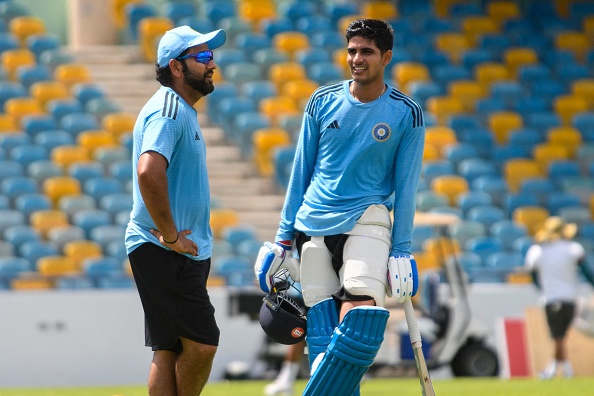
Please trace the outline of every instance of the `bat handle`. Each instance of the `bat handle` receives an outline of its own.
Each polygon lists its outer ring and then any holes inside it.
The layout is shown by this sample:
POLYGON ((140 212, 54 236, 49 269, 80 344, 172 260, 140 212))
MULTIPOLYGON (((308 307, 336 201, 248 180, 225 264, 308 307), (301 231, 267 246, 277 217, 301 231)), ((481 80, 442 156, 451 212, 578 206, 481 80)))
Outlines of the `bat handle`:
POLYGON ((411 344, 416 344, 417 342, 420 348, 422 344, 421 337, 413 306, 411 300, 408 300, 403 303, 407 323, 409 330, 409 335, 411 339, 411 344))

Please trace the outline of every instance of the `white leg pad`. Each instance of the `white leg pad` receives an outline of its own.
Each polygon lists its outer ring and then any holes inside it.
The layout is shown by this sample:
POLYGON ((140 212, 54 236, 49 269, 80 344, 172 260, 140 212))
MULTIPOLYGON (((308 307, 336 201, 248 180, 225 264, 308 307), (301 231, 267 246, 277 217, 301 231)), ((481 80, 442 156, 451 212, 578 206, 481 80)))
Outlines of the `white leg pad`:
POLYGON ((324 237, 312 237, 311 240, 303 244, 301 255, 301 284, 304 302, 306 306, 310 307, 319 302, 330 297, 334 293, 340 289, 339 277, 337 275, 332 266, 332 257, 324 242, 324 237))

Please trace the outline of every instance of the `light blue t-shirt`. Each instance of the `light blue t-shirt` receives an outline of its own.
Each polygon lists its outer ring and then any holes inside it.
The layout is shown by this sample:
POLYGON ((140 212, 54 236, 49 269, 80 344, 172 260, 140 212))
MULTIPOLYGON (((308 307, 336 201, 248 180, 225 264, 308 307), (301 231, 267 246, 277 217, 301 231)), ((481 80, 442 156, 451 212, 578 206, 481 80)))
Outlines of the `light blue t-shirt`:
POLYGON ((294 163, 276 240, 292 240, 296 230, 311 236, 325 236, 349 232, 366 209, 373 204, 383 204, 390 210, 394 209, 395 219, 392 234, 392 254, 410 254, 416 195, 421 170, 425 133, 422 111, 417 103, 391 86, 387 86, 386 92, 375 101, 364 103, 358 101, 349 93, 349 85, 351 80, 317 88, 307 105, 296 151, 294 163))
POLYGON ((140 155, 148 151, 154 151, 164 156, 168 162, 167 174, 170 204, 173 218, 178 231, 189 229, 193 232, 186 237, 198 245, 198 256, 186 255, 192 259, 201 260, 211 257, 212 249, 212 233, 210 227, 210 194, 206 161, 206 148, 195 110, 170 88, 162 86, 145 105, 140 112, 133 131, 133 208, 131 212, 131 218, 126 231, 126 247, 128 254, 145 242, 151 242, 165 248, 148 230, 156 227, 146 207, 139 189, 136 169, 140 155))

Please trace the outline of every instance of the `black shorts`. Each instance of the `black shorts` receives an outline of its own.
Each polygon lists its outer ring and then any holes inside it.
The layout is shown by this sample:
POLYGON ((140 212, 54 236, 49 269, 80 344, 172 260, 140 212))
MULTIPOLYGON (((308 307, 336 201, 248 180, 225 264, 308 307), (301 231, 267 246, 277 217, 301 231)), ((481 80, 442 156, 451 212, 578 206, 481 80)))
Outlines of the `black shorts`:
POLYGON ((150 243, 145 243, 134 250, 129 256, 131 266, 145 314, 145 336, 146 346, 150 346, 154 350, 168 350, 179 353, 182 349, 180 337, 204 344, 218 346, 220 333, 215 318, 215 310, 210 300, 206 286, 210 268, 210 259, 199 261, 193 260, 185 256, 150 243))
POLYGON ((558 302, 550 303, 545 305, 545 310, 550 333, 552 338, 557 339, 564 338, 571 323, 574 317, 575 311, 575 303, 566 301, 564 302, 558 302))

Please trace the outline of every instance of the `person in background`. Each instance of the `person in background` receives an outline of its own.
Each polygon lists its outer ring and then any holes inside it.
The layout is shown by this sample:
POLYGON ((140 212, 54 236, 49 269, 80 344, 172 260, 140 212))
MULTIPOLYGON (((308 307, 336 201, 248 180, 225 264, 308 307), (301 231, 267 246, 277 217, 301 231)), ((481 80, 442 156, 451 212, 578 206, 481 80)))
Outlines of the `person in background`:
POLYGON ((286 268, 294 280, 300 281, 305 304, 308 308, 306 337, 311 373, 304 395, 358 395, 360 382, 381 346, 389 313, 384 307, 385 297, 393 295, 400 303, 409 300, 416 292, 418 281, 416 263, 411 253, 411 245, 416 193, 421 171, 425 134, 422 110, 417 103, 384 81, 385 69, 392 59, 394 29, 387 23, 377 19, 357 19, 347 27, 345 59, 353 78, 318 88, 310 98, 306 106, 289 184, 275 243, 265 242, 255 266, 256 277, 263 291, 269 292, 274 275, 281 267, 286 268), (352 352, 363 344, 366 349, 365 357, 352 352), (332 379, 347 371, 352 374, 338 381, 332 379), (293 262, 292 248, 298 251, 298 265, 293 262))
POLYGON ((213 75, 216 68, 212 50, 224 44, 227 36, 223 30, 202 34, 185 25, 166 32, 160 40, 157 52, 156 79, 162 85, 140 111, 133 132, 133 206, 125 237, 127 252, 145 315, 145 342, 154 352, 148 380, 148 395, 196 396, 201 393, 209 377, 219 340, 220 333, 206 286, 209 274, 213 240, 209 222, 210 216, 210 194, 206 161, 206 147, 194 106, 197 101, 214 90, 213 75))
POLYGON ((546 220, 535 235, 535 244, 530 247, 526 253, 525 264, 532 273, 534 282, 541 291, 544 299, 546 318, 551 337, 554 341, 554 357, 546 368, 540 374, 540 379, 551 379, 557 375, 557 371, 560 367, 564 376, 568 378, 573 377, 573 369, 568 356, 566 342, 566 334, 575 314, 577 300, 579 289, 578 268, 586 278, 594 287, 594 278, 585 263, 585 251, 582 245, 572 239, 577 231, 577 224, 566 224, 560 217, 553 216, 546 220))
POLYGON ((304 356, 305 341, 300 342, 295 344, 289 345, 279 372, 275 380, 264 388, 264 392, 266 396, 287 395, 292 395, 296 379, 297 380, 301 367, 301 362, 304 356))

